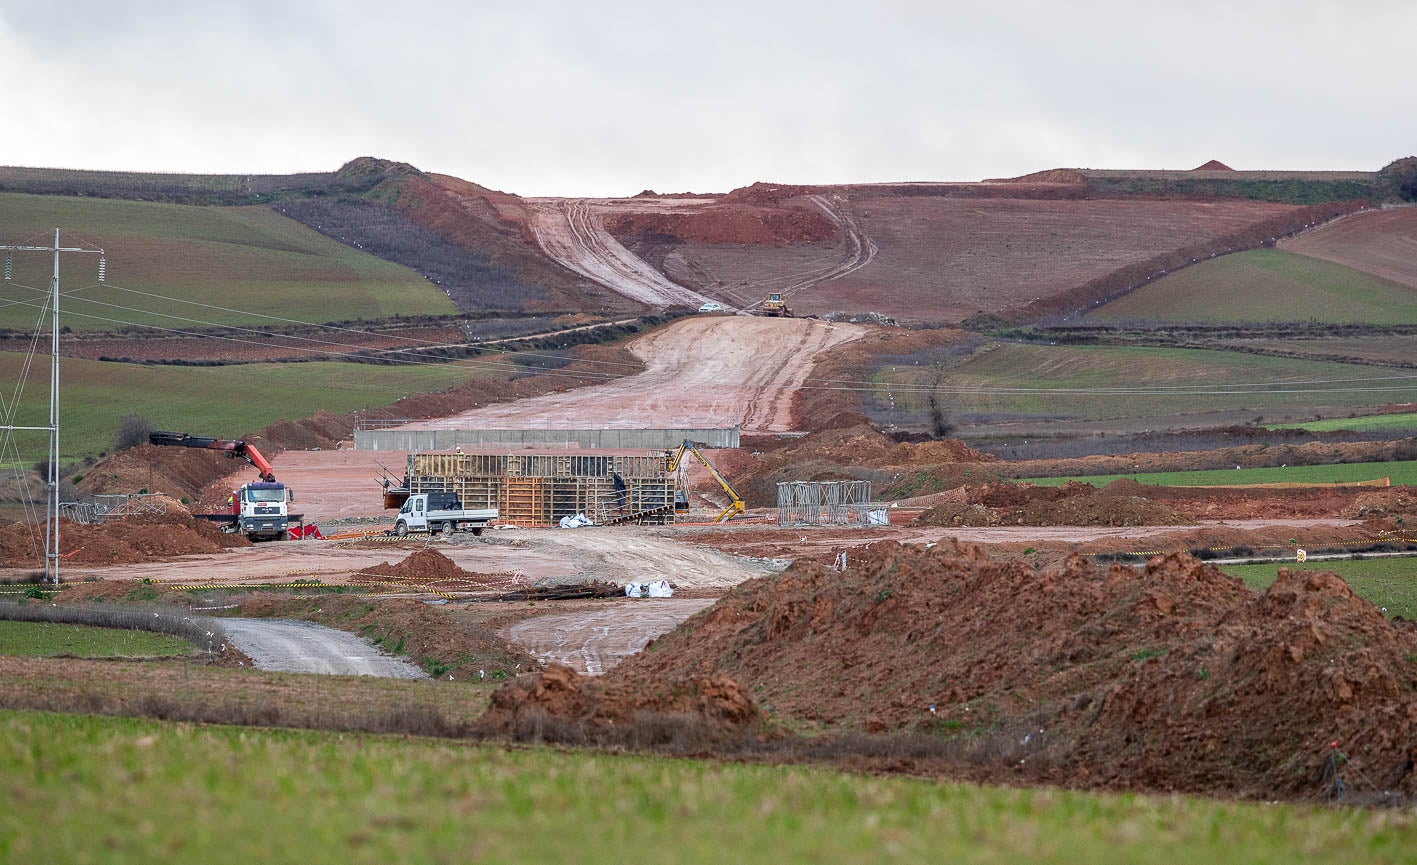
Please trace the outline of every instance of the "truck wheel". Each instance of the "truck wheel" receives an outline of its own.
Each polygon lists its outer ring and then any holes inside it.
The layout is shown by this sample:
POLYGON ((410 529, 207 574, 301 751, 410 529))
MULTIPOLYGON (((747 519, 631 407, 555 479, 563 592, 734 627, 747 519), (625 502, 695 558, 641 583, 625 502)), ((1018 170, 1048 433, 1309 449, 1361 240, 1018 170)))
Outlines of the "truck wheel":
POLYGON ((451 538, 456 530, 453 522, 444 522, 441 527, 441 532, 444 538, 451 538))
POLYGON ((396 523, 395 534, 400 537, 406 536, 409 530, 407 525, 403 520, 396 523))
POLYGON ((478 527, 471 530, 474 536, 482 536, 484 530, 482 527, 478 527))

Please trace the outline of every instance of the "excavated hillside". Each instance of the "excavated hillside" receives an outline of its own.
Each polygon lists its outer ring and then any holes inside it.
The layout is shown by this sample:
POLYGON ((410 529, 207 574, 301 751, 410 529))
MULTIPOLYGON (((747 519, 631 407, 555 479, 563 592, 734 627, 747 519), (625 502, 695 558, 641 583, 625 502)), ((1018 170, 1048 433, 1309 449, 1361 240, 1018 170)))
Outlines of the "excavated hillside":
MULTIPOLYGON (((1154 559, 1142 570, 1097 566, 1075 555, 1060 567, 1040 571, 1023 561, 992 562, 980 548, 949 543, 927 550, 886 542, 872 546, 844 573, 803 561, 779 575, 748 582, 608 674, 599 688, 621 696, 661 694, 666 682, 737 681, 778 722, 828 731, 889 731, 991 744, 972 749, 967 773, 973 777, 1094 787, 1311 799, 1324 791, 1326 766, 1341 752, 1343 770, 1360 770, 1378 789, 1417 795, 1417 631, 1392 622, 1333 574, 1284 571, 1263 595, 1183 553, 1154 559)), ((514 698, 565 720, 557 701, 538 701, 528 684, 514 698)))

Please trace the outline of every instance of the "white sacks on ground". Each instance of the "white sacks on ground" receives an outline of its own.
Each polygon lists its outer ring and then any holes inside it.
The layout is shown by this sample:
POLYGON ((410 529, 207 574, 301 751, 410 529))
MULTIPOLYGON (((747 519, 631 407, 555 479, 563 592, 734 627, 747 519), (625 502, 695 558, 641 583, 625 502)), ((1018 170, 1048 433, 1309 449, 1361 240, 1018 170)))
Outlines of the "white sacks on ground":
POLYGON ((643 597, 656 598, 668 598, 673 596, 673 587, 664 579, 643 584, 637 583, 629 583, 625 588, 625 592, 628 597, 639 598, 643 597))
POLYGON ((582 513, 578 513, 573 516, 564 516, 559 521, 560 528, 572 528, 590 526, 594 525, 593 521, 588 518, 582 513))

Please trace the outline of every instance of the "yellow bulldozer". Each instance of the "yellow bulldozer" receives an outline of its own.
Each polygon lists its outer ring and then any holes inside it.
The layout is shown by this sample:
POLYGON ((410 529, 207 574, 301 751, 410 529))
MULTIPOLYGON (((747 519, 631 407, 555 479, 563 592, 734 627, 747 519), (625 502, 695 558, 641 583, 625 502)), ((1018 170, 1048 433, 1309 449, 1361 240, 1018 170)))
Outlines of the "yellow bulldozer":
POLYGON ((793 313, 781 293, 770 293, 760 306, 760 315, 771 317, 792 317, 793 313))

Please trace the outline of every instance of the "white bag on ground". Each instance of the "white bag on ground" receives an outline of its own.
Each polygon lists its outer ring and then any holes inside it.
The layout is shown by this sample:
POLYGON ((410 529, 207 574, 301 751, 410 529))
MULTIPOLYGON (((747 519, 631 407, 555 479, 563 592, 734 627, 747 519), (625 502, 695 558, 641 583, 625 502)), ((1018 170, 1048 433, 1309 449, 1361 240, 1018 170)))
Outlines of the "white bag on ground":
POLYGON ((625 593, 628 597, 639 598, 643 597, 656 598, 668 598, 673 596, 673 588, 666 580, 660 580, 647 583, 628 583, 625 588, 625 593))

